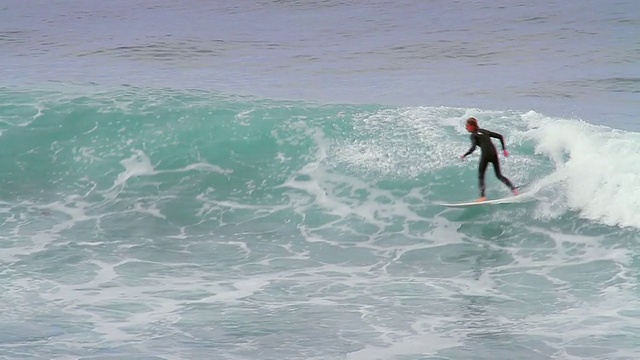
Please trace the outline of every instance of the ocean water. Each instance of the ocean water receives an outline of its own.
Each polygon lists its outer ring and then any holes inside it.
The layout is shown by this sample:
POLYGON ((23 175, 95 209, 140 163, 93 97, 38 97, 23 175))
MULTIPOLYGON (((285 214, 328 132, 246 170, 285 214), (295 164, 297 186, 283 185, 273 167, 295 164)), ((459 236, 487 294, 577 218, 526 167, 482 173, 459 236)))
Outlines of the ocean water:
MULTIPOLYGON (((0 275, 0 359, 35 359, 637 359, 640 355, 640 124, 636 119, 640 102, 640 3, 629 1, 540 2, 407 1, 121 1, 99 2, 9 0, 0 4, 0 275), (501 157, 502 172, 524 190, 523 202, 463 209, 444 208, 437 204, 477 198, 477 152, 463 161, 458 158, 471 145, 462 124, 471 115, 484 127, 504 134, 510 157, 501 157)), ((494 199, 510 192, 487 170, 488 195, 494 199)))

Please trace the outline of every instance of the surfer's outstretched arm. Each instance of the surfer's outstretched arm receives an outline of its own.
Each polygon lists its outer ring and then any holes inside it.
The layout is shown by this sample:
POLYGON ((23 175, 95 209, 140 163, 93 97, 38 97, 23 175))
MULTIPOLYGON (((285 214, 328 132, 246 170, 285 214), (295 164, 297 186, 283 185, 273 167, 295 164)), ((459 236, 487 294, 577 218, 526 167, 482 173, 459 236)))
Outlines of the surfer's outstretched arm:
POLYGON ((472 135, 471 134, 471 139, 472 143, 471 146, 467 152, 460 157, 463 158, 464 158, 474 152, 477 145, 477 143, 476 136, 472 135))

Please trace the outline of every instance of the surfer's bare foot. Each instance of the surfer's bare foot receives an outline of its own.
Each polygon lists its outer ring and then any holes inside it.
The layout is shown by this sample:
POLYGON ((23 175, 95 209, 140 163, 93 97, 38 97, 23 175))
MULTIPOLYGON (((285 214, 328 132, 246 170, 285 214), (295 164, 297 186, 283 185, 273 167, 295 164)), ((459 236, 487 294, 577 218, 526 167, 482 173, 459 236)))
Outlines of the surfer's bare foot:
POLYGON ((519 190, 516 188, 515 187, 512 191, 515 196, 519 195, 519 190))
POLYGON ((487 197, 480 197, 480 198, 475 201, 477 202, 482 202, 487 200, 487 197))

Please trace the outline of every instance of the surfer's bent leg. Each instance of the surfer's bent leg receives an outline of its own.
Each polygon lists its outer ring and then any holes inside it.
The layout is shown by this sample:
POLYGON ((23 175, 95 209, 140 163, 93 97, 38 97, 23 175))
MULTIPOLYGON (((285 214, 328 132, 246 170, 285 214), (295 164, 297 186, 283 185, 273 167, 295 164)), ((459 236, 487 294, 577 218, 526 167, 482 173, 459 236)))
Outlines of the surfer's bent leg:
POLYGON ((509 179, 502 175, 501 172, 499 162, 497 158, 496 158, 492 161, 496 177, 501 181, 513 191, 514 190, 514 186, 512 184, 509 179))
POLYGON ((483 156, 482 155, 480 160, 479 167, 479 174, 478 172, 479 180, 480 196, 485 198, 485 173, 489 160, 487 157, 483 156))

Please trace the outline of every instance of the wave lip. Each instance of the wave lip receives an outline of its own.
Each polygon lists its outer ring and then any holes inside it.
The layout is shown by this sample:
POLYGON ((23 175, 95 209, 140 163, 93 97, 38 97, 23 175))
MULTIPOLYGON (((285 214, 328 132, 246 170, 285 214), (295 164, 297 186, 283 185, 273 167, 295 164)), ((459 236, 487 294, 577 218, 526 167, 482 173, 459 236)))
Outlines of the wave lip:
POLYGON ((535 143, 535 151, 551 160, 556 170, 539 181, 547 186, 554 187, 558 190, 555 194, 563 199, 562 203, 568 210, 576 211, 584 218, 613 226, 632 227, 640 228, 640 143, 640 134, 599 126, 576 120, 549 118, 533 112, 522 115, 530 128, 521 135, 535 143))

